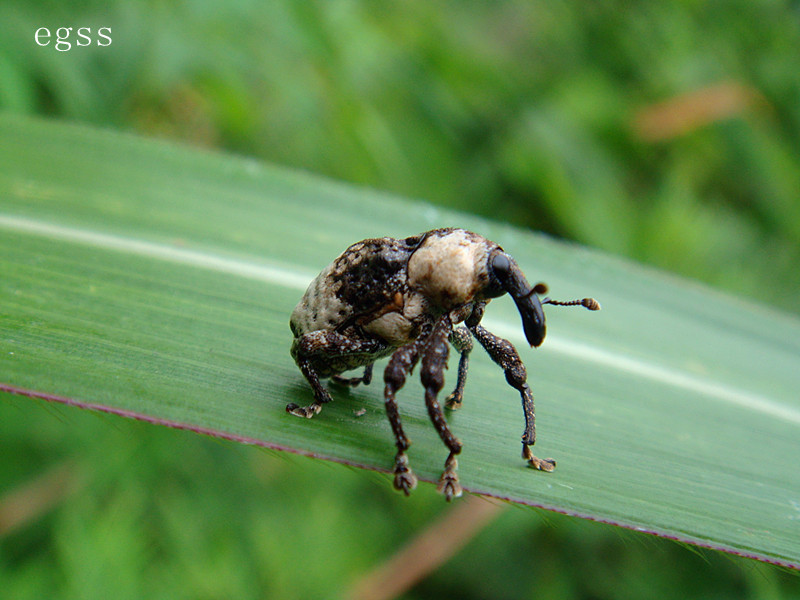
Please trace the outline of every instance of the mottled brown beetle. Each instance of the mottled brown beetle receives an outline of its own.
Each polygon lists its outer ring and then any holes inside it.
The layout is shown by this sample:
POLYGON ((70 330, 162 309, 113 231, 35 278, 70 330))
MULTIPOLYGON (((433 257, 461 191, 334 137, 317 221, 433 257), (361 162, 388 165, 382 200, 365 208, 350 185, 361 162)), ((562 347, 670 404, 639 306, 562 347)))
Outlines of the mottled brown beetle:
POLYGON ((450 452, 437 488, 450 500, 463 492, 456 471, 461 442, 451 433, 436 397, 444 385, 443 371, 447 366, 448 340, 460 353, 456 387, 446 400, 446 408, 455 409, 461 405, 473 335, 505 373, 508 383, 520 392, 526 424, 522 439, 524 459, 535 469, 553 471, 555 460, 535 458, 529 447, 535 443, 534 404, 525 369, 513 344, 485 330, 480 323, 487 302, 508 292, 519 310, 526 339, 531 346, 539 346, 545 338, 545 320, 542 304, 581 305, 593 311, 601 308, 593 298, 563 303, 537 297, 547 291, 544 283, 531 287, 515 261, 493 242, 468 230, 448 228, 429 231, 406 239, 381 238, 364 240, 349 247, 316 277, 291 315, 290 326, 295 338, 290 352, 314 391, 314 402, 303 408, 291 402, 285 409, 293 415, 312 418, 331 397, 319 380, 326 377, 339 384, 352 386, 370 383, 374 361, 392 355, 384 373, 386 410, 398 446, 394 469, 394 487, 408 495, 418 481, 408 465, 409 440, 404 433, 395 396, 419 360, 428 413, 438 433, 450 452), (343 378, 341 373, 359 367, 365 367, 363 377, 343 378), (452 328, 463 321, 466 326, 452 328))

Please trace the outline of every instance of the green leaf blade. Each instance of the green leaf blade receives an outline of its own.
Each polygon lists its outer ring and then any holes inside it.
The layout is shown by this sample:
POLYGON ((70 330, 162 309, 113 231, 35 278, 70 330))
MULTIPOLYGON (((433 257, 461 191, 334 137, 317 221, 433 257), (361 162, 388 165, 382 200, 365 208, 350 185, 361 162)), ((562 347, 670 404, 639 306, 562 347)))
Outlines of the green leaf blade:
MULTIPOLYGON (((487 309, 486 327, 519 347, 537 401, 538 455, 556 457, 559 469, 549 475, 526 469, 519 455, 523 421, 517 394, 506 385, 501 371, 480 351, 474 352, 462 410, 448 416, 465 449, 459 459, 462 482, 469 490, 617 524, 795 567, 800 566, 800 403, 797 395, 800 324, 796 318, 738 301, 693 284, 505 226, 255 163, 92 130, 0 117, 0 383, 6 391, 22 391, 198 431, 378 469, 389 469, 394 451, 390 428, 383 413, 380 377, 370 387, 334 392, 335 401, 309 422, 284 413, 287 402, 308 403, 311 393, 289 355, 288 317, 308 281, 350 243, 366 237, 411 235, 437 226, 465 226, 497 241, 519 261, 531 280, 547 282, 556 299, 594 295, 604 306, 600 313, 548 307, 548 338, 541 349, 525 349, 517 314, 509 299, 498 299, 487 309)), ((429 423, 418 382, 410 380, 399 396, 404 424, 412 440, 411 467, 428 482, 438 477, 447 453, 429 423)))

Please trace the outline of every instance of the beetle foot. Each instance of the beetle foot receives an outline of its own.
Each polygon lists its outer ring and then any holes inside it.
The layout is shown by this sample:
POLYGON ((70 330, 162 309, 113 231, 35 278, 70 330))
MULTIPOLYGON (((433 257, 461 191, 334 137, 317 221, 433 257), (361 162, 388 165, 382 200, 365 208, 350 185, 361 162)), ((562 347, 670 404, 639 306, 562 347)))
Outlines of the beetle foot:
POLYGON ((540 459, 534 456, 529 446, 523 444, 522 457, 528 462, 528 466, 535 469, 547 472, 553 472, 556 466, 556 462, 553 458, 540 459))
POLYGON ((458 465, 455 455, 452 452, 448 457, 445 463, 445 469, 440 478, 436 490, 443 494, 448 502, 455 498, 460 497, 463 492, 456 470, 458 465))
POLYGON ((445 400, 445 407, 449 410, 457 410, 461 408, 462 404, 462 396, 453 391, 445 400))
POLYGON ((417 484, 417 478, 408 465, 409 461, 407 456, 403 451, 396 455, 394 473, 394 480, 393 484, 395 489, 403 492, 406 496, 410 495, 411 490, 415 488, 417 484))
POLYGON ((320 412, 322 407, 321 404, 315 401, 310 405, 305 407, 301 407, 295 403, 289 403, 286 407, 286 412, 299 417, 307 418, 311 418, 320 412))

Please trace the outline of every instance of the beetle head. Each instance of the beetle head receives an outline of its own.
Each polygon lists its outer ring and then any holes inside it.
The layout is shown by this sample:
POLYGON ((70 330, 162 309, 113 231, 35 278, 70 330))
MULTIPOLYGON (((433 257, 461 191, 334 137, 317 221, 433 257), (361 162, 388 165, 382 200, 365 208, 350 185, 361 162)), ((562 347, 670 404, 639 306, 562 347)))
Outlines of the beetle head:
POLYGON ((544 313, 538 294, 543 293, 546 288, 541 284, 531 287, 515 260, 504 252, 498 251, 490 256, 488 263, 490 271, 500 288, 496 290, 498 296, 507 292, 513 299, 521 316, 524 332, 529 345, 538 347, 544 341, 546 330, 544 313))

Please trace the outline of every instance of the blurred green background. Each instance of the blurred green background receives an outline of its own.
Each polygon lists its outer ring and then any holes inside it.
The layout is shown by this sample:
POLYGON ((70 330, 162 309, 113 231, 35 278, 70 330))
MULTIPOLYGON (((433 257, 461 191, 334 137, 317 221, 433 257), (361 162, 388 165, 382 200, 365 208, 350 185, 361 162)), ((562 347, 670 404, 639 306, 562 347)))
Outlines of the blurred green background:
MULTIPOLYGON (((771 1, 554 2, 214 1, 113 0, 73 2, 5 0, 0 5, 0 108, 7 112, 35 114, 225 150, 499 219, 620 254, 798 313, 800 240, 800 3, 771 1), (72 26, 69 51, 55 50, 55 32, 72 26), (40 26, 52 30, 51 45, 40 48, 33 39, 40 26), (92 46, 77 47, 77 27, 91 27, 92 46), (96 46, 99 27, 110 27, 111 46, 96 46)), ((348 588, 450 508, 426 485, 407 500, 389 490, 388 477, 4 395, 0 404, 0 585, 2 598, 328 598, 348 588), (10 527, 28 508, 35 516, 10 527)), ((402 596, 406 598, 800 598, 799 577, 776 568, 536 510, 509 507, 447 564, 402 596)))

